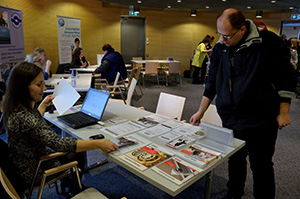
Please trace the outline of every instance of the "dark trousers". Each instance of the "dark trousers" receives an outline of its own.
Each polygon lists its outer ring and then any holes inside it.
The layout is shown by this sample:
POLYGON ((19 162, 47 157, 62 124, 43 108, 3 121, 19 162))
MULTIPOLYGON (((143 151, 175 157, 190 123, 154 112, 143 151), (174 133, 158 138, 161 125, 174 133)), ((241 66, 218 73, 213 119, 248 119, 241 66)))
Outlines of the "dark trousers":
POLYGON ((247 173, 247 162, 246 158, 249 154, 250 169, 251 168, 253 176, 253 194, 256 199, 275 199, 275 185, 273 164, 272 159, 275 149, 275 145, 277 137, 278 126, 275 120, 273 123, 254 128, 250 128, 245 130, 239 131, 234 131, 234 137, 246 141, 246 145, 239 151, 229 158, 228 164, 229 178, 227 185, 229 192, 234 198, 241 198, 244 194, 244 189, 247 173))
POLYGON ((193 76, 193 80, 192 83, 195 84, 200 84, 199 76, 200 70, 202 68, 194 66, 193 76))

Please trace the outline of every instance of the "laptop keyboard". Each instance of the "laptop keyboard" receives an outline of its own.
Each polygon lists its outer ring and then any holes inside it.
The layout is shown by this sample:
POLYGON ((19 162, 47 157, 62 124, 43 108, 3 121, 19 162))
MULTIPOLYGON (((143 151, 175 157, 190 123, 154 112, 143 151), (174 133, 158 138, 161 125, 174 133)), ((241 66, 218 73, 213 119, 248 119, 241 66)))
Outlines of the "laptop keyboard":
POLYGON ((57 117, 61 120, 74 128, 78 128, 86 126, 97 123, 97 120, 94 118, 88 116, 80 112, 78 112, 75 114, 61 116, 57 117))

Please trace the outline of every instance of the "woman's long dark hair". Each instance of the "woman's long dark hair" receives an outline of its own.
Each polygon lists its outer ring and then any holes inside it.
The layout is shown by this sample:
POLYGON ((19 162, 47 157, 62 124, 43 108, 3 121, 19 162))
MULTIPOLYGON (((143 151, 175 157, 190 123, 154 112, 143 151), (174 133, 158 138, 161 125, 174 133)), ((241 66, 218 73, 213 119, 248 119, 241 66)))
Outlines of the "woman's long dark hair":
POLYGON ((17 106, 22 105, 28 109, 32 109, 31 105, 30 107, 31 98, 28 87, 31 83, 39 74, 43 72, 42 69, 34 64, 28 62, 22 61, 24 62, 20 62, 13 67, 10 73, 7 84, 7 88, 6 90, 3 111, 3 117, 4 127, 6 127, 7 121, 9 116, 17 106))
POLYGON ((73 55, 75 59, 75 60, 77 63, 81 61, 80 58, 80 56, 82 48, 78 47, 80 48, 76 48, 74 52, 74 55, 73 55))

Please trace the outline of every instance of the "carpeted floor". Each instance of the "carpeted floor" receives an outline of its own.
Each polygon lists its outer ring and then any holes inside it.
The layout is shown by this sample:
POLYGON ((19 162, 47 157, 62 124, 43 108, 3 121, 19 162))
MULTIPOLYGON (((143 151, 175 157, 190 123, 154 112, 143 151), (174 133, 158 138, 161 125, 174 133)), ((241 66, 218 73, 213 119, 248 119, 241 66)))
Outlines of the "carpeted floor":
MULTIPOLYGON (((203 198, 205 179, 201 179, 175 197, 172 197, 126 170, 110 161, 109 163, 99 168, 94 169, 85 174, 82 181, 85 186, 94 187, 100 191, 110 199, 118 199, 124 196, 130 199, 170 199, 174 198, 179 199, 203 198)), ((300 136, 299 132, 300 126, 300 99, 293 99, 290 111, 292 124, 279 131, 274 159, 277 191, 276 192, 276 199, 296 199, 300 198, 300 158, 299 154, 300 148, 300 136)), ((187 78, 183 78, 183 87, 180 87, 179 84, 172 83, 167 87, 164 85, 157 85, 155 79, 146 81, 146 88, 143 89, 144 95, 140 95, 139 89, 137 91, 139 100, 137 101, 135 96, 133 96, 132 104, 137 107, 144 106, 146 110, 155 112, 156 106, 160 92, 165 92, 186 97, 186 102, 182 118, 188 121, 190 117, 198 108, 203 90, 203 85, 195 85, 191 84, 191 79, 187 78)), ((212 192, 211 199, 221 199, 226 194, 227 172, 227 161, 219 166, 214 171, 212 192)), ((248 169, 248 176, 245 189, 245 194, 244 199, 249 199, 253 198, 252 193, 252 178, 250 169, 248 169)), ((61 199, 66 197, 62 195, 57 195, 54 188, 46 187, 42 198, 51 198, 61 199)), ((101 159, 105 158, 95 151, 88 151, 88 164, 94 163, 101 159)), ((1 138, 5 139, 5 136, 1 135, 1 138)))

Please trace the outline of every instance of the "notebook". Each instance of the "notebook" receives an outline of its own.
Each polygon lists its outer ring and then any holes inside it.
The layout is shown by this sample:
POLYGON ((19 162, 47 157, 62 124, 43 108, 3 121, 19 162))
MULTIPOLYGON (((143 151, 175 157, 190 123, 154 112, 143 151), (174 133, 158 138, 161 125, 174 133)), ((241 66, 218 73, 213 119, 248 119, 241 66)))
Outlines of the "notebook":
POLYGON ((75 129, 84 127, 95 124, 99 121, 100 121, 105 110, 108 100, 110 96, 110 93, 105 92, 91 88, 88 91, 83 103, 81 110, 75 113, 68 114, 60 116, 57 117, 59 121, 60 121, 75 129))

